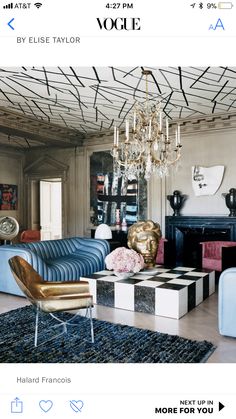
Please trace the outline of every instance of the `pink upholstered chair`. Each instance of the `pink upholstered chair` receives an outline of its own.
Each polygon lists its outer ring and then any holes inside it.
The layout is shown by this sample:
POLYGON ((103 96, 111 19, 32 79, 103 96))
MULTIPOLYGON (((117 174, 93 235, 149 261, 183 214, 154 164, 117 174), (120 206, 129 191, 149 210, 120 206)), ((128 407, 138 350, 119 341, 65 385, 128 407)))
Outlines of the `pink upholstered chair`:
POLYGON ((161 238, 159 242, 158 253, 157 251, 156 262, 157 264, 161 264, 164 265, 165 263, 165 243, 169 242, 168 241, 167 239, 163 238, 161 238))
POLYGON ((20 238, 20 242, 26 243, 31 242, 40 241, 40 231, 36 230, 26 230, 22 232, 20 238))
POLYGON ((231 266, 236 266, 236 242, 230 241, 207 241, 205 242, 201 242, 202 248, 202 268, 211 269, 216 271, 221 272, 225 269, 231 266))

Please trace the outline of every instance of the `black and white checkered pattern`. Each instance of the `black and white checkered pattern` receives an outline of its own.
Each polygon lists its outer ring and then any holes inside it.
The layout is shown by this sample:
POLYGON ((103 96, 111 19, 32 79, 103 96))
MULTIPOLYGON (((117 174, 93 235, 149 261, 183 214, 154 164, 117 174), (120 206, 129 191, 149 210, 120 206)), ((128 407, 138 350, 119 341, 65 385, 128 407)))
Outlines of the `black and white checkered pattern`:
POLYGON ((90 285, 90 291, 93 295, 95 304, 99 304, 133 311, 142 312, 178 319, 184 315, 199 304, 215 291, 215 272, 203 269, 201 270, 188 267, 177 267, 172 269, 157 265, 158 272, 153 275, 144 275, 139 273, 127 279, 120 279, 111 272, 106 270, 98 272, 88 277, 80 278, 89 281, 90 285))

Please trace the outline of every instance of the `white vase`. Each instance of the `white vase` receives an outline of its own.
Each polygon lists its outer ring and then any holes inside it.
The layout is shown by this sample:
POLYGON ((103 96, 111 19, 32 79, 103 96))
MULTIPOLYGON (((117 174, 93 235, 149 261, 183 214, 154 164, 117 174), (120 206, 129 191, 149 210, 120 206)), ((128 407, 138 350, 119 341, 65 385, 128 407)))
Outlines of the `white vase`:
POLYGON ((115 274, 118 278, 123 279, 127 279, 135 274, 133 273, 135 272, 120 272, 114 271, 114 276, 115 274))

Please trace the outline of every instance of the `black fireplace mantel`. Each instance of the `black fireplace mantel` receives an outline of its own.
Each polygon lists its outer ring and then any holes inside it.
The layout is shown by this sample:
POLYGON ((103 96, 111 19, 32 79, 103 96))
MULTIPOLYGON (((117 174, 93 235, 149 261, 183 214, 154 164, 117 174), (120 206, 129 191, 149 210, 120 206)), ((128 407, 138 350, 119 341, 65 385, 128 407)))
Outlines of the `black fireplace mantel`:
POLYGON ((171 253, 171 262, 173 265, 200 266, 201 263, 200 258, 200 247, 199 243, 202 241, 219 240, 236 241, 236 217, 222 216, 166 216, 166 225, 165 236, 168 240, 171 253))

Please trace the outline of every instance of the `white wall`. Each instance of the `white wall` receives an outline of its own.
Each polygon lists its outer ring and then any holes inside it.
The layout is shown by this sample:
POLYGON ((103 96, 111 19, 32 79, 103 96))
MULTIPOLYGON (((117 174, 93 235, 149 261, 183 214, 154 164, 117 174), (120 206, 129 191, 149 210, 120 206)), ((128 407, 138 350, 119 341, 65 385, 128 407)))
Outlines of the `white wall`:
MULTIPOLYGON (((225 130, 214 132, 207 132, 185 135, 183 138, 183 150, 180 170, 172 175, 167 181, 167 194, 172 194, 174 190, 179 190, 188 196, 181 212, 182 215, 228 215, 229 211, 225 205, 225 201, 221 194, 228 192, 231 187, 236 187, 236 130, 225 131, 225 130), (207 166, 224 165, 225 169, 224 175, 221 186, 215 194, 210 196, 195 196, 192 188, 191 173, 193 165, 207 166)), ((173 213, 168 204, 168 215, 173 213)))

